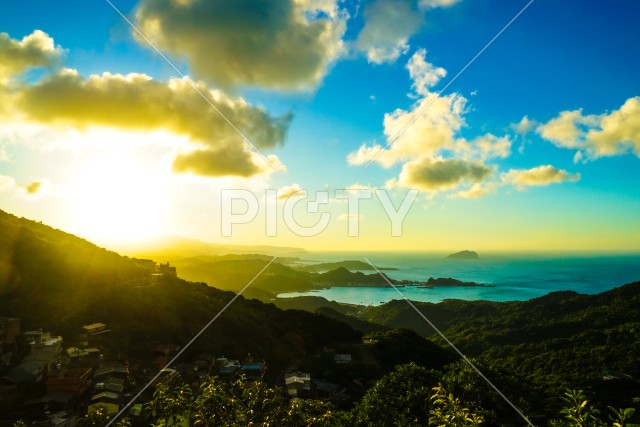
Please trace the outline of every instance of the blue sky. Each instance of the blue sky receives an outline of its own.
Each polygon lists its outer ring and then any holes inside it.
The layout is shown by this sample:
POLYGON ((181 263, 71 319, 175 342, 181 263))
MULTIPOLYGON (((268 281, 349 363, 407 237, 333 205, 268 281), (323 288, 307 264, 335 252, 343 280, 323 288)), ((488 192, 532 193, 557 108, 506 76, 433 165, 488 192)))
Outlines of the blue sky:
MULTIPOLYGON (((37 106, 23 107, 15 117, 5 113, 4 123, 26 120, 22 129, 0 128, 0 147, 6 158, 0 162, 0 208, 111 244, 129 238, 178 233, 213 241, 294 245, 322 249, 335 247, 417 250, 470 248, 528 250, 560 249, 633 250, 640 249, 639 190, 640 166, 640 88, 638 51, 640 4, 632 1, 533 1, 520 17, 442 93, 438 92, 528 3, 519 1, 377 0, 358 2, 308 1, 306 13, 321 11, 314 19, 328 23, 331 40, 321 39, 304 24, 275 15, 287 13, 289 2, 247 0, 230 7, 214 7, 189 15, 202 0, 143 0, 113 2, 144 31, 152 31, 154 13, 161 17, 162 29, 150 36, 181 70, 207 87, 267 114, 255 132, 278 130, 276 118, 292 114, 282 139, 265 140, 260 148, 287 168, 276 172, 254 165, 251 174, 229 165, 212 167, 196 156, 206 153, 214 163, 257 161, 223 130, 214 132, 239 157, 217 157, 219 142, 200 139, 203 131, 192 114, 178 129, 149 124, 143 116, 138 127, 110 117, 112 110, 102 117, 68 118, 51 98, 43 101, 51 118, 36 117, 37 106), (258 220, 225 241, 211 222, 219 212, 216 195, 226 187, 249 188, 261 197, 266 189, 304 188, 313 191, 357 185, 387 189, 397 204, 411 188, 421 191, 406 220, 402 237, 389 237, 388 220, 374 199, 362 202, 360 237, 346 237, 342 203, 327 205, 335 220, 327 232, 309 239, 284 231, 276 237, 266 237, 258 220), (124 188, 91 199, 76 183, 93 181, 96 188, 160 186, 147 205, 162 218, 148 228, 127 220, 127 206, 151 216, 124 188), (425 133, 404 134, 395 146, 385 147, 394 130, 389 119, 395 111, 400 124, 431 96, 438 99, 422 123, 425 133), (232 25, 235 19, 239 28, 263 12, 256 39, 264 41, 264 51, 280 52, 298 49, 275 62, 260 57, 261 47, 242 38, 254 36, 252 26, 237 33, 232 25), (139 145, 82 144, 100 137, 145 140, 139 145), (158 129, 180 134, 183 140, 158 140, 151 132, 158 129), (514 126, 526 116, 530 120, 527 132, 519 132, 514 126), (365 168, 375 149, 385 153, 365 168), (110 132, 149 132, 149 136, 112 134, 110 132), (395 27, 389 14, 404 11, 395 27), (563 112, 577 112, 556 127, 563 112), (216 14, 225 14, 230 26, 221 25, 216 14), (385 6, 388 14, 376 20, 375 12, 385 6), (105 202, 117 210, 90 208, 105 202), (256 73, 241 71, 253 67, 251 51, 255 57, 256 73), (376 48, 385 49, 382 59, 374 57, 376 48), (145 228, 145 235, 131 237, 134 230, 145 228), (36 138, 59 141, 50 147, 36 138), (454 99, 462 102, 463 110, 455 110, 454 99), (184 156, 180 171, 175 158, 184 156), (239 73, 222 70, 235 65, 239 73), (184 14, 187 25, 174 16, 184 14), (416 84, 430 81, 421 91, 416 84), (193 154, 196 146, 206 151, 193 154)), ((42 68, 40 63, 6 76, 0 89, 18 98, 64 67, 78 71, 78 85, 91 75, 140 73, 161 84, 178 75, 158 54, 132 35, 132 30, 106 2, 69 1, 62 4, 27 0, 3 5, 0 30, 16 43, 40 29, 57 45, 55 64, 42 68)), ((238 122, 251 127, 242 112, 235 111, 238 122)), ((196 108, 210 109, 204 102, 196 108)))

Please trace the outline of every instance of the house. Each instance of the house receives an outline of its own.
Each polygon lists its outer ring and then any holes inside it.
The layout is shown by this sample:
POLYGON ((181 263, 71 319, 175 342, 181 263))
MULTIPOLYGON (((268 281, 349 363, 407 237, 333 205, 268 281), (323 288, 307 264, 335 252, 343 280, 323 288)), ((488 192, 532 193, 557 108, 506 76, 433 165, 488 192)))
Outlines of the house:
POLYGON ((82 396, 89 389, 92 384, 92 369, 88 368, 77 368, 73 369, 57 369, 49 373, 47 380, 47 392, 64 391, 70 392, 78 397, 82 396))
POLYGON ((289 373, 285 374, 285 385, 287 390, 287 394, 291 397, 310 397, 311 393, 311 377, 309 373, 304 373, 297 372, 293 373, 289 373))
POLYGON ((0 386, 4 386, 8 390, 23 390, 28 386, 36 383, 36 376, 32 373, 25 370, 19 367, 16 367, 7 374, 0 378, 0 386))
POLYGON ((169 343, 167 344, 161 344, 155 347, 151 354, 153 361, 154 365, 159 369, 164 368, 170 361, 172 356, 176 354, 178 347, 173 344, 169 343))
POLYGON ((352 358, 351 354, 336 354, 335 353, 334 358, 335 363, 340 364, 351 364, 352 362, 352 358))
POLYGON ((164 274, 172 275, 173 276, 177 276, 177 274, 176 267, 170 266, 169 262, 165 263, 167 264, 160 263, 158 266, 158 272, 164 274))
POLYGON ((177 371, 175 369, 169 368, 163 368, 159 373, 158 378, 157 376, 157 381, 166 385, 171 385, 177 380, 179 375, 177 371))
POLYGON ((32 412, 41 413, 59 411, 66 411, 72 409, 76 402, 74 393, 66 391, 54 391, 52 392, 48 392, 38 398, 29 400, 22 405, 26 407, 32 412))
POLYGON ((63 340, 61 336, 54 336, 49 332, 45 332, 41 329, 37 330, 23 332, 24 341, 29 345, 31 353, 43 351, 50 351, 59 353, 62 349, 62 342, 63 340))
POLYGON ((60 352, 55 348, 49 348, 44 350, 33 352, 22 359, 21 363, 34 362, 40 362, 45 364, 47 372, 52 369, 61 362, 60 352))
POLYGON ((325 381, 317 381, 312 385, 314 386, 316 398, 323 399, 331 399, 335 394, 339 387, 339 385, 337 384, 325 381))
POLYGON ((92 412, 96 410, 100 407, 104 407, 108 415, 112 415, 117 414, 120 408, 120 396, 119 394, 107 391, 103 391, 99 393, 92 396, 88 406, 88 412, 92 412))
POLYGON ((114 364, 114 365, 103 367, 95 370, 94 374, 94 378, 96 382, 103 382, 110 377, 115 377, 120 378, 126 380, 129 375, 129 371, 128 367, 122 364, 114 364))
POLYGON ((106 324, 100 323, 93 323, 91 324, 82 326, 82 328, 83 332, 91 336, 93 336, 109 332, 111 331, 108 329, 106 324))
POLYGON ((247 380, 251 380, 254 381, 263 379, 266 368, 266 362, 251 362, 253 363, 242 364, 240 368, 240 373, 245 376, 247 380))
POLYGON ((114 377, 110 377, 105 380, 95 383, 95 390, 102 390, 109 391, 120 394, 123 392, 125 385, 125 380, 120 378, 114 377))
POLYGON ((46 362, 41 361, 37 360, 27 361, 20 364, 17 368, 30 374, 34 377, 34 382, 41 382, 44 378, 48 370, 46 362))
POLYGON ((79 347, 70 347, 65 350, 65 352, 70 359, 73 359, 71 360, 90 356, 89 355, 89 353, 83 349, 77 348, 79 347))
POLYGON ((233 379, 240 369, 241 365, 238 360, 230 359, 223 356, 215 359, 215 366, 217 370, 218 376, 223 380, 229 381, 233 379))

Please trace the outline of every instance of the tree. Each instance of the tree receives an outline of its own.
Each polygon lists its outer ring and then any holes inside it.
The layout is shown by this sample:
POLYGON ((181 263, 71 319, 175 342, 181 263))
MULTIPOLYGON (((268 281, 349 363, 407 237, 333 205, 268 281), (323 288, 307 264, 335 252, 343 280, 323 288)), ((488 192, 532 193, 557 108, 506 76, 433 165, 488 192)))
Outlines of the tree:
POLYGON ((432 407, 429 413, 429 425, 441 427, 476 427, 481 425, 483 421, 483 417, 471 411, 462 405, 461 401, 452 394, 447 392, 443 386, 440 384, 432 389, 435 393, 431 396, 432 407))
MULTIPOLYGON (((103 406, 99 406, 94 410, 89 412, 83 417, 78 421, 78 427, 105 427, 112 418, 107 414, 106 410, 103 406)), ((130 427, 130 421, 126 418, 116 420, 118 421, 112 425, 115 427, 130 427)))
POLYGON ((404 365, 399 365, 390 373, 378 380, 374 386, 370 388, 353 410, 354 424, 360 426, 379 426, 383 427, 390 426, 419 426, 428 424, 428 417, 429 399, 431 395, 431 387, 438 382, 435 372, 411 363, 404 365))

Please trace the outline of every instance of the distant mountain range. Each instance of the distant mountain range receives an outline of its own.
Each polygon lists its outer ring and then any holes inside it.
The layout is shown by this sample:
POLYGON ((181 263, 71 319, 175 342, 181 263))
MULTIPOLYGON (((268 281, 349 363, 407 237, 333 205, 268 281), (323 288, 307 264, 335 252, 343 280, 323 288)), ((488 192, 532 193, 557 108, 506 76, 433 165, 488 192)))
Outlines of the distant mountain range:
POLYGON ((152 258, 155 260, 164 262, 183 258, 187 258, 201 256, 217 256, 231 254, 252 254, 285 257, 293 257, 307 253, 305 249, 293 247, 285 247, 262 245, 249 246, 237 245, 231 245, 215 243, 209 243, 180 236, 164 236, 158 238, 146 240, 131 244, 116 246, 115 249, 126 255, 140 257, 152 258))

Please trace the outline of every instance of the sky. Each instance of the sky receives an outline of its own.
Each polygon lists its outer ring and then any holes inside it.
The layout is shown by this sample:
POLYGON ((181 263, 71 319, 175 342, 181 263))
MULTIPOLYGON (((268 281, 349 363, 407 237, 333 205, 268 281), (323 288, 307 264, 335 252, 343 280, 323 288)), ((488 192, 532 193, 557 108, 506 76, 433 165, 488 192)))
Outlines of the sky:
POLYGON ((217 243, 303 247, 310 250, 429 251, 472 249, 482 251, 640 251, 640 50, 639 3, 632 1, 381 0, 359 1, 317 0, 114 0, 51 2, 28 0, 4 3, 0 17, 0 209, 54 226, 111 248, 172 234, 217 243))

